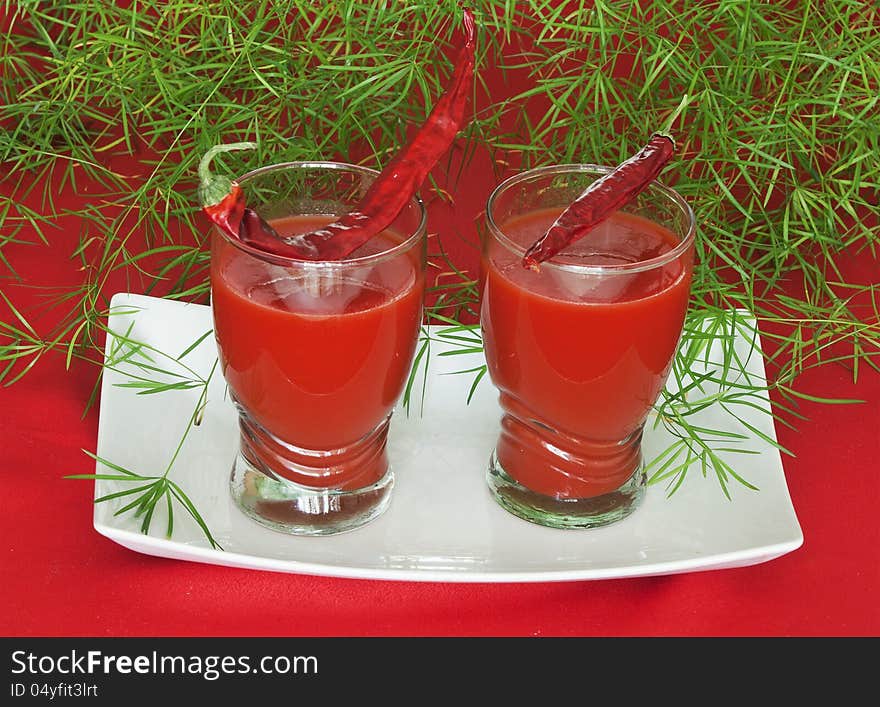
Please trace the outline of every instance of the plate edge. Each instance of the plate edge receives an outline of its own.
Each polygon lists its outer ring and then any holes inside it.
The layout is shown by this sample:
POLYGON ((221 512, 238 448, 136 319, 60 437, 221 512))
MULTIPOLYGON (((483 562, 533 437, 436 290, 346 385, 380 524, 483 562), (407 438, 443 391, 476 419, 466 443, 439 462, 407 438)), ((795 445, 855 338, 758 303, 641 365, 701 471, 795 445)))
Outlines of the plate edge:
POLYGON ((701 564, 699 558, 688 561, 672 561, 641 567, 609 568, 575 571, 528 571, 496 573, 450 573, 434 570, 404 569, 367 569, 299 562, 294 560, 279 560, 188 545, 96 523, 94 528, 99 534, 120 545, 140 554, 168 559, 242 569, 269 571, 278 573, 379 581, 448 583, 462 584, 485 583, 489 584, 591 581, 659 576, 745 567, 768 562, 795 551, 802 546, 802 536, 760 547, 733 551, 713 556, 711 563, 701 564))

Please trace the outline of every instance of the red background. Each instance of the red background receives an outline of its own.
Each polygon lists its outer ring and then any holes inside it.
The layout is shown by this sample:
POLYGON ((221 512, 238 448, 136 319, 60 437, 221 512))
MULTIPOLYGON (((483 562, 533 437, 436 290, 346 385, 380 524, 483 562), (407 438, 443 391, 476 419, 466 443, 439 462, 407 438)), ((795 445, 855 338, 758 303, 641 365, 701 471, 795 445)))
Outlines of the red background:
MULTIPOLYGON (((796 432, 778 425, 778 440, 797 456, 783 458, 786 476, 805 539, 802 548, 771 562, 744 568, 651 578, 539 584, 458 584, 363 581, 242 570, 169 560, 134 553, 97 534, 92 527, 92 482, 62 479, 64 474, 92 472, 93 464, 82 450, 95 450, 98 409, 82 415, 97 372, 93 366, 76 362, 66 371, 63 355, 45 355, 24 378, 0 392, 4 421, 0 428, 4 489, 0 528, 0 634, 11 636, 307 636, 458 635, 593 636, 876 635, 880 626, 880 536, 877 512, 880 499, 877 464, 880 454, 880 376, 867 369, 856 384, 849 369, 833 364, 809 371, 799 379, 798 388, 812 395, 863 399, 863 404, 838 406, 806 404, 796 432)), ((454 262, 473 272, 477 260, 475 223, 497 178, 488 155, 478 154, 454 190, 455 204, 432 201, 430 226, 454 262)), ((12 245, 3 250, 29 285, 70 285, 79 281, 78 262, 68 258, 79 236, 68 222, 66 230, 53 233, 53 247, 12 245)), ((868 254, 849 253, 841 262, 850 280, 877 281, 880 264, 868 254)), ((34 312, 41 304, 41 291, 26 287, 5 288, 23 312, 34 312)))

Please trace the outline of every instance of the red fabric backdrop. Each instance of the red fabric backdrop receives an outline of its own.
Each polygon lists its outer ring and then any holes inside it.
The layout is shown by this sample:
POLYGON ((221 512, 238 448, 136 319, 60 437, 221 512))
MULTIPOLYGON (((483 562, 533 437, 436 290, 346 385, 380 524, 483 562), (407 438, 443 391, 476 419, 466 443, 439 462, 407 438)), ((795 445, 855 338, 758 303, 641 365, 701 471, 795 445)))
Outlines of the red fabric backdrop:
MULTIPOLYGON (((0 392, 3 418, 0 434, 5 492, 0 517, 0 633, 11 636, 460 635, 588 636, 593 635, 876 635, 880 626, 880 536, 877 512, 880 500, 877 465, 880 454, 880 375, 867 371, 856 384, 846 368, 830 364, 804 374, 798 385, 810 394, 863 399, 864 404, 840 406, 804 405, 808 418, 794 431, 779 426, 778 439, 796 455, 784 458, 785 472, 805 537, 803 547, 775 561, 746 568, 651 578, 539 584, 480 584, 404 583, 340 579, 240 570, 156 558, 131 552, 97 534, 92 527, 92 482, 65 480, 63 474, 89 472, 94 466, 82 450, 95 450, 98 409, 82 414, 96 376, 95 367, 75 362, 68 371, 61 355, 45 355, 24 378, 0 392)), ((475 223, 497 178, 489 155, 479 153, 454 189, 455 204, 432 200, 430 225, 452 260, 473 273, 477 260, 475 223)), ((12 245, 3 250, 25 279, 25 286, 4 287, 23 312, 35 312, 44 293, 27 285, 70 285, 78 281, 78 262, 69 258, 77 238, 76 224, 66 221, 53 234, 53 247, 12 245)), ((848 276, 866 282, 879 280, 880 264, 868 254, 850 254, 841 262, 848 276)), ((138 289, 119 280, 109 290, 138 289)))

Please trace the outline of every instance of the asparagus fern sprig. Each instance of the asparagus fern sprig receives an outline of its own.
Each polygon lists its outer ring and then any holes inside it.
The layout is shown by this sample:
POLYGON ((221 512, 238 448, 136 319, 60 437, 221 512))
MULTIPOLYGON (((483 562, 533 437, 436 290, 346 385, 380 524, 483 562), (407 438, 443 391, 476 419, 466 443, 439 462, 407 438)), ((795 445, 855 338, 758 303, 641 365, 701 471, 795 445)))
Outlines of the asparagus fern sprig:
MULTIPOLYGON (((134 338, 131 333, 135 323, 133 320, 125 332, 111 333, 103 369, 117 374, 124 380, 113 384, 119 387, 136 390, 138 395, 151 395, 196 389, 198 393, 196 401, 182 433, 162 472, 155 475, 147 475, 133 471, 115 462, 86 451, 89 456, 106 469, 95 473, 67 475, 68 479, 84 479, 121 484, 125 487, 95 498, 95 503, 115 502, 119 507, 114 511, 114 517, 130 513, 139 520, 141 533, 149 533, 157 506, 164 506, 166 510, 165 536, 171 538, 174 528, 174 509, 177 504, 193 519, 213 548, 222 549, 213 536, 206 522, 183 488, 170 477, 174 466, 190 434, 200 425, 205 408, 208 403, 208 390, 218 365, 216 357, 206 376, 201 374, 185 362, 186 357, 201 345, 214 331, 209 330, 198 337, 178 354, 173 355, 134 338)), ((124 314, 126 310, 116 309, 114 314, 124 314)))

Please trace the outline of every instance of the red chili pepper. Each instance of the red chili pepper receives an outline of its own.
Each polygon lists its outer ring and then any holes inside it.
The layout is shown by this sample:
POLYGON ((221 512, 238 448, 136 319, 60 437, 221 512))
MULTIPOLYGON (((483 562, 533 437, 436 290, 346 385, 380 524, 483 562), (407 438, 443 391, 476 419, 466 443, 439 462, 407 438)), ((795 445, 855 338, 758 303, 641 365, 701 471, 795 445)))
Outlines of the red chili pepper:
POLYGON ((217 153, 256 148, 256 142, 243 142, 215 146, 204 155, 199 165, 200 184, 199 189, 199 197, 204 211, 213 222, 231 238, 238 238, 268 252, 280 255, 298 257, 291 247, 285 245, 274 229, 253 210, 247 207, 243 191, 239 184, 222 175, 215 175, 210 172, 210 162, 217 153))
POLYGON ((356 209, 323 228, 310 233, 287 238, 286 242, 296 247, 303 258, 335 260, 344 258, 392 223, 419 188, 430 171, 452 144, 464 121, 466 103, 473 84, 475 24, 470 10, 464 10, 465 43, 459 52, 450 85, 437 102, 426 121, 408 144, 400 150, 372 184, 356 209))
POLYGON ((257 148, 254 142, 242 142, 215 146, 205 154, 200 162, 198 170, 200 179, 199 196, 203 209, 210 219, 229 236, 237 238, 247 208, 243 191, 237 183, 222 175, 215 175, 210 172, 210 163, 216 153, 257 148))
POLYGON ((213 221, 228 234, 271 254, 309 260, 339 260, 345 258, 375 235, 391 225, 421 185, 428 174, 451 145, 464 122, 466 102, 473 86, 475 24, 472 12, 464 10, 465 43, 459 52, 450 84, 412 140, 401 149, 376 178, 357 207, 324 228, 305 234, 282 238, 254 211, 245 207, 238 185, 227 179, 210 176, 207 165, 216 152, 253 147, 253 143, 240 143, 215 147, 205 155, 200 166, 200 194, 204 210, 213 221))
POLYGON ((578 240, 640 193, 655 179, 674 153, 675 145, 671 137, 657 132, 640 151, 594 182, 562 213, 544 235, 527 250, 523 258, 523 266, 537 271, 540 263, 549 259, 566 247, 578 240))

